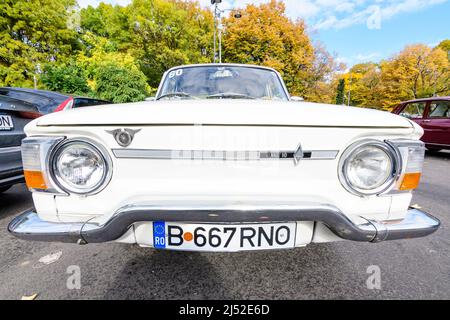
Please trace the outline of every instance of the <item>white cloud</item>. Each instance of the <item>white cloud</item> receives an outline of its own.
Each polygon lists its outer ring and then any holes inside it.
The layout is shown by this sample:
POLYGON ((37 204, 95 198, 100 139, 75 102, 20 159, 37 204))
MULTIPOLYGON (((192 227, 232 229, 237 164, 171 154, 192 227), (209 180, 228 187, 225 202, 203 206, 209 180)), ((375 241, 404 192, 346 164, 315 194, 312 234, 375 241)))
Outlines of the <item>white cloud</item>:
MULTIPOLYGON (((314 29, 340 29, 359 24, 365 24, 372 29, 377 29, 381 27, 381 22, 394 17, 394 16, 405 13, 417 11, 428 7, 446 2, 447 0, 376 0, 372 1, 356 0, 350 0, 338 5, 331 7, 324 5, 321 8, 320 13, 321 17, 319 17, 315 20, 310 21, 314 29)), ((334 3, 334 0, 317 0, 316 4, 320 2, 330 3, 334 3)))
MULTIPOLYGON (((361 25, 365 24, 372 29, 378 29, 383 21, 390 19, 397 15, 420 10, 435 5, 450 1, 448 0, 283 0, 286 5, 286 13, 291 19, 304 18, 313 30, 334 29, 340 29, 349 27, 353 25, 361 25)), ((270 1, 268 0, 222 0, 221 9, 241 8, 251 3, 256 5, 270 1)), ((107 3, 125 5, 131 2, 131 0, 78 0, 79 6, 84 7, 91 5, 96 6, 102 1, 107 3)), ((204 7, 212 8, 210 0, 199 0, 200 4, 204 7)))
POLYGON ((356 60, 363 62, 372 61, 375 59, 380 58, 381 56, 381 54, 377 52, 371 52, 373 53, 363 54, 361 53, 356 55, 356 60))
POLYGON ((90 5, 96 7, 100 2, 109 3, 114 5, 118 4, 119 5, 126 5, 130 3, 132 1, 130 0, 77 0, 78 3, 81 8, 84 8, 90 5))

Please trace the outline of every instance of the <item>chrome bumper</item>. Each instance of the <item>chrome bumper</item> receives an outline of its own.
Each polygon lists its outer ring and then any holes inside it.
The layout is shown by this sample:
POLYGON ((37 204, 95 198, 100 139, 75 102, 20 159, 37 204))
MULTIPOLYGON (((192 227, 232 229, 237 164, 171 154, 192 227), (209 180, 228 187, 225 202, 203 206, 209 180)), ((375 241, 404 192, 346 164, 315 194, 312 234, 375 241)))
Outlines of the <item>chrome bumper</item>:
POLYGON ((15 185, 16 184, 25 182, 24 176, 23 174, 19 174, 14 176, 2 179, 0 179, 0 187, 9 186, 15 185))
POLYGON ((27 211, 15 218, 8 226, 9 232, 21 239, 41 241, 52 241, 76 243, 96 243, 114 241, 126 233, 134 222, 157 221, 219 223, 271 222, 302 221, 314 221, 324 223, 334 234, 343 239, 355 241, 374 242, 427 236, 439 229, 440 221, 434 217, 417 209, 410 208, 405 219, 393 221, 380 221, 366 220, 361 224, 356 224, 335 207, 329 205, 301 204, 302 205, 244 206, 246 205, 202 206, 198 207, 181 206, 130 205, 119 210, 105 224, 96 224, 91 222, 81 223, 54 223, 43 221, 34 211, 27 211))

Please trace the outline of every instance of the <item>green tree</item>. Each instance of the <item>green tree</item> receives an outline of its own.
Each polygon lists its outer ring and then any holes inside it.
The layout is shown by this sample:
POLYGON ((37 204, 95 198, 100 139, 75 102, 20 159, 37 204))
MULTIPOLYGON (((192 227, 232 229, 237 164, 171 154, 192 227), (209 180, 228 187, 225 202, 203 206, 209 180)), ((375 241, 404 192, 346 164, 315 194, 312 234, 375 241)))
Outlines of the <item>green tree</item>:
POLYGON ((82 31, 91 33, 98 36, 108 39, 108 47, 103 48, 108 51, 124 51, 133 46, 132 41, 132 31, 129 27, 128 11, 127 6, 123 7, 118 5, 114 6, 101 2, 97 7, 88 6, 88 7, 80 10, 80 26, 82 31))
POLYGON ((56 91, 69 94, 88 95, 92 92, 88 85, 87 78, 84 72, 81 67, 72 62, 73 63, 57 65, 53 64, 46 65, 44 72, 41 78, 45 86, 49 90, 56 91))
POLYGON ((40 66, 52 61, 58 61, 67 57, 74 51, 78 49, 79 44, 76 40, 76 32, 67 26, 70 15, 74 8, 76 0, 1 0, 0 5, 0 85, 27 86, 33 86, 33 77, 39 70, 40 66))
POLYGON ((337 90, 336 99, 336 103, 337 105, 341 105, 344 104, 344 100, 345 96, 344 97, 345 85, 345 81, 344 79, 340 79, 338 83, 337 90))
POLYGON ((148 79, 148 83, 153 87, 157 87, 164 72, 171 67, 182 64, 210 62, 212 31, 213 22, 211 13, 200 8, 198 3, 181 1, 143 0, 134 0, 128 7, 129 26, 133 36, 133 54, 140 63, 140 67, 148 79))
MULTIPOLYGON (((133 0, 130 4, 124 7, 103 4, 95 8, 91 7, 81 10, 81 22, 82 32, 107 39, 104 51, 109 52, 113 51, 131 54, 142 72, 146 75, 148 83, 153 87, 157 87, 163 74, 167 69, 176 65, 191 63, 211 62, 212 29, 213 23, 211 11, 201 8, 197 2, 176 0, 133 0)), ((88 44, 86 55, 89 56, 89 51, 94 50, 95 45, 88 44)))
POLYGON ((96 86, 95 90, 96 96, 102 99, 112 101, 115 103, 120 103, 142 101, 146 96, 146 79, 144 74, 136 68, 127 68, 111 63, 112 64, 103 65, 97 70, 95 78, 96 86))

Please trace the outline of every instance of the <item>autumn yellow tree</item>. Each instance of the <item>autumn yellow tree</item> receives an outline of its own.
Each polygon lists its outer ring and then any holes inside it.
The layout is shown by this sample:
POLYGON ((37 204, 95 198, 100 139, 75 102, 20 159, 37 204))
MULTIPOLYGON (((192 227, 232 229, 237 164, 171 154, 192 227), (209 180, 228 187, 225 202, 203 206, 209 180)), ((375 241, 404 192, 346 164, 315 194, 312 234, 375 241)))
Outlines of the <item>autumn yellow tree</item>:
POLYGON ((259 5, 249 5, 241 12, 242 18, 236 19, 232 13, 225 21, 224 48, 224 61, 229 62, 248 63, 272 67, 280 71, 292 95, 308 95, 314 88, 315 84, 331 71, 331 63, 332 59, 322 47, 314 47, 307 33, 305 24, 303 20, 292 21, 285 15, 285 6, 283 2, 273 0, 267 3, 259 5))
POLYGON ((388 110, 398 103, 402 101, 418 98, 450 94, 450 63, 447 52, 443 50, 441 45, 434 48, 421 44, 406 46, 402 51, 390 58, 379 63, 368 63, 358 64, 354 66, 346 73, 339 77, 345 80, 346 96, 350 93, 350 104, 357 106, 382 108, 388 110))
POLYGON ((380 107, 379 98, 379 91, 381 73, 378 65, 374 63, 371 62, 367 63, 355 64, 349 71, 341 77, 345 82, 345 93, 347 104, 350 98, 350 104, 353 105, 367 107, 380 107))
POLYGON ((446 40, 441 41, 438 46, 438 47, 446 52, 449 60, 450 60, 450 39, 446 39, 446 40))
POLYGON ((380 95, 380 106, 391 106, 401 101, 411 99, 436 95, 448 94, 450 87, 450 64, 446 53, 440 48, 431 48, 422 44, 408 46, 397 55, 390 59, 381 63, 381 86, 379 87, 380 95))

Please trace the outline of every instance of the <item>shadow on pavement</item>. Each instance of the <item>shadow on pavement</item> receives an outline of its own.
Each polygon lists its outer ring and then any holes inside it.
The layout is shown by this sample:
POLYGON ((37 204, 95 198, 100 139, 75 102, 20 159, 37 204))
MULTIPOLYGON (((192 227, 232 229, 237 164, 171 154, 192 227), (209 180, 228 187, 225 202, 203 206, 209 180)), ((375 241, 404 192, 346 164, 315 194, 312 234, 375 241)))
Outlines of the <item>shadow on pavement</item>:
POLYGON ((311 245, 307 247, 291 250, 231 253, 209 253, 160 251, 142 248, 132 249, 134 253, 117 276, 110 284, 103 298, 108 299, 185 299, 189 300, 202 299, 306 299, 326 298, 342 299, 349 295, 347 290, 365 291, 365 268, 346 263, 342 256, 343 252, 336 251, 334 245, 311 245), (342 283, 346 283, 345 290, 340 290, 342 283), (348 272, 353 275, 349 280, 348 272))
POLYGON ((111 285, 104 298, 109 299, 203 299, 220 298, 225 299, 229 298, 227 293, 218 281, 218 276, 209 262, 202 254, 195 252, 162 251, 145 248, 137 248, 143 252, 129 260, 122 271, 111 285), (214 292, 210 291, 212 287, 214 292))
POLYGON ((426 156, 429 157, 439 159, 450 160, 450 151, 446 150, 442 151, 431 151, 427 150, 426 152, 426 156))
POLYGON ((13 187, 9 190, 3 193, 0 193, 0 219, 8 216, 17 214, 17 213, 25 210, 33 206, 32 197, 30 192, 28 192, 24 184, 20 184, 13 187))

